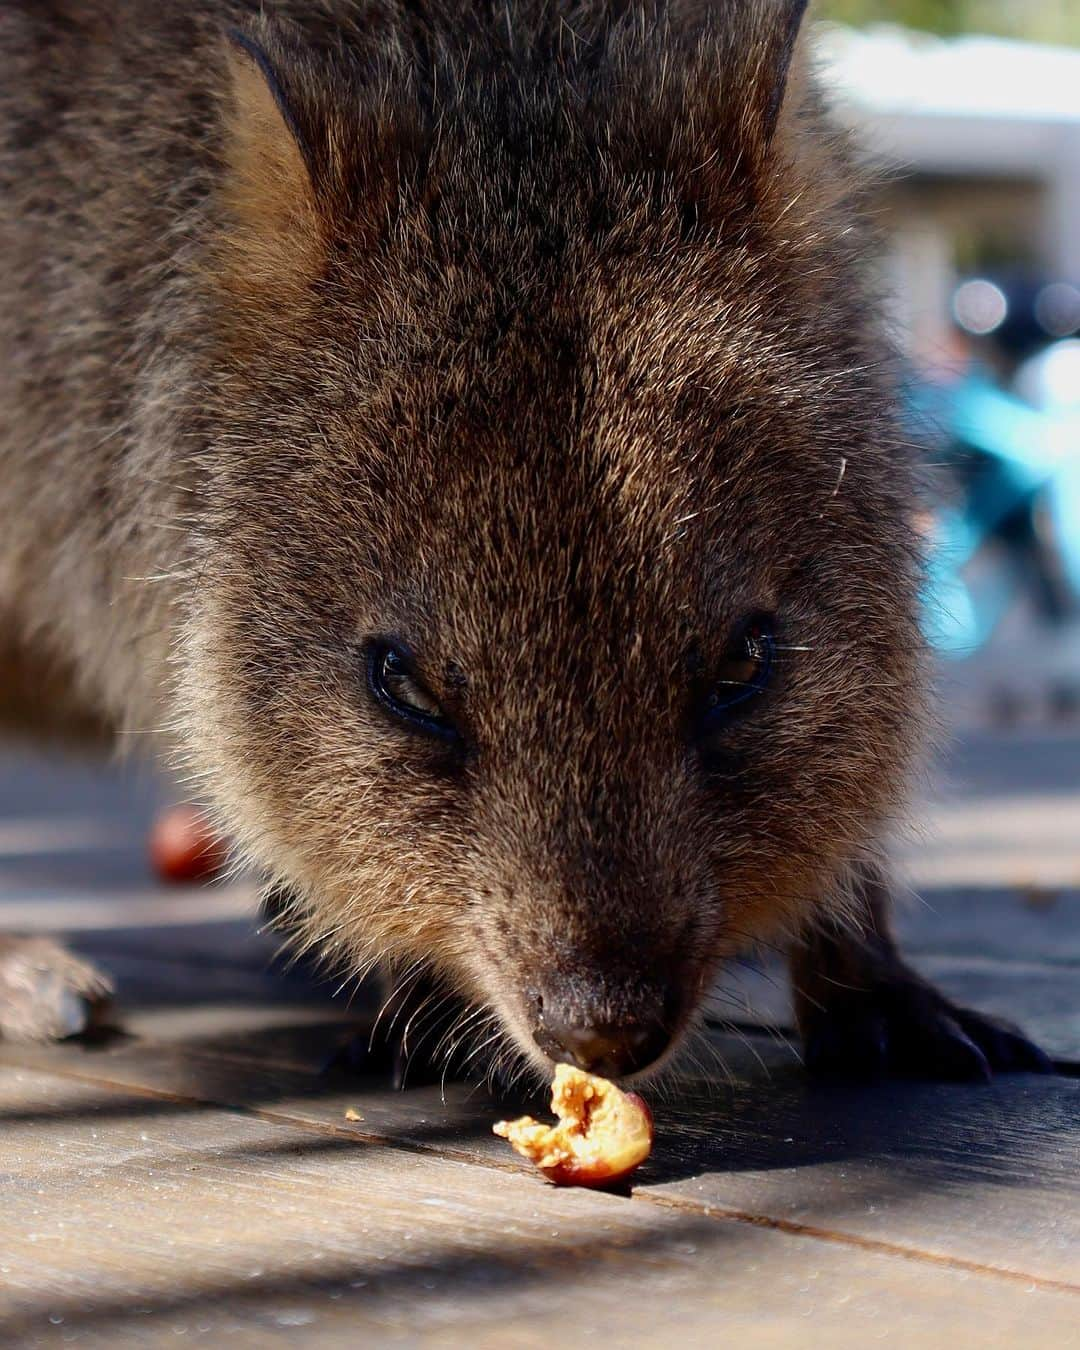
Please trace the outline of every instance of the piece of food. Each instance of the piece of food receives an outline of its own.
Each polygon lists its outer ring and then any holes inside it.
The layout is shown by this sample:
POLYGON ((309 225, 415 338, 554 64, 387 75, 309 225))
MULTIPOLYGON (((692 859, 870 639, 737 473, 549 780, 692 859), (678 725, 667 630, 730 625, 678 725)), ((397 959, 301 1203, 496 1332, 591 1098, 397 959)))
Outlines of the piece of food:
POLYGON ((556 1066, 552 1089, 551 1110, 560 1118, 553 1127, 529 1117, 495 1123, 493 1132, 506 1139, 519 1154, 533 1162, 554 1184, 593 1187, 608 1186, 626 1177, 650 1155, 654 1135, 653 1120, 648 1106, 638 1094, 624 1092, 611 1082, 562 1063, 556 1066))
POLYGON ((152 827, 149 844, 150 859, 155 870, 162 879, 173 882, 186 883, 208 880, 222 871, 227 861, 228 851, 226 844, 209 826, 202 811, 192 804, 182 804, 167 809, 160 814, 152 827))

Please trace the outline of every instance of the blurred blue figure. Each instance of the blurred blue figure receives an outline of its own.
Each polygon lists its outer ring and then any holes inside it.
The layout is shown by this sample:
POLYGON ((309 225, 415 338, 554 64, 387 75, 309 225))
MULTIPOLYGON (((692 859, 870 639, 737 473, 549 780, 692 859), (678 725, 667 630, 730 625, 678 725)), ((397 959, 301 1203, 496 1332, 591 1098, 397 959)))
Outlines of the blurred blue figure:
POLYGON ((924 624, 929 640, 943 655, 969 656, 987 641, 1021 584, 1026 582, 1039 613, 1049 623, 1060 624, 1080 607, 1080 340, 1066 336, 1080 329, 1080 289, 1063 283, 1035 284, 1025 280, 1000 283, 980 278, 964 283, 955 294, 954 316, 961 331, 984 342, 974 349, 966 372, 951 383, 915 381, 908 391, 908 420, 919 426, 935 425, 948 442, 953 491, 937 510, 932 528, 924 624), (992 543, 1007 556, 1009 567, 982 568, 977 581, 971 563, 992 543))

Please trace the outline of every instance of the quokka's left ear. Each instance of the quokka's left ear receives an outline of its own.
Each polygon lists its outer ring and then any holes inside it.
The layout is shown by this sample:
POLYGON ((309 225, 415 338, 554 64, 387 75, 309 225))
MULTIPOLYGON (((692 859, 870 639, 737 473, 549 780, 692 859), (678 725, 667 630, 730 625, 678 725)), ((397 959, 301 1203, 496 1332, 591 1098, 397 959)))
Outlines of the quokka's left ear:
POLYGON ((228 276, 240 291, 281 295, 317 274, 322 254, 316 188, 317 167, 309 129, 303 126, 287 86, 286 54, 283 49, 272 52, 248 34, 234 29, 227 34, 226 66, 229 88, 225 91, 223 204, 225 209, 223 261, 228 276))

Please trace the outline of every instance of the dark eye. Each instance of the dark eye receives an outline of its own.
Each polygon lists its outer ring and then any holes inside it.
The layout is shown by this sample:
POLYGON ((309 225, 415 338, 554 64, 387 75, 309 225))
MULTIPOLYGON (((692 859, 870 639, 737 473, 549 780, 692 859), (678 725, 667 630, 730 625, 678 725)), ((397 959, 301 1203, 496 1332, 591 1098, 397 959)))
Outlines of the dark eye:
POLYGON ((407 654, 387 640, 377 640, 369 643, 366 652, 368 684, 374 698, 388 711, 398 718, 425 732, 446 739, 456 739, 457 731, 438 701, 417 675, 407 654))
POLYGON ((705 697, 702 721, 704 734, 709 735, 721 730, 742 714, 751 710, 757 697, 768 687, 772 674, 775 652, 773 619, 767 615, 754 615, 740 623, 732 638, 720 669, 705 697))

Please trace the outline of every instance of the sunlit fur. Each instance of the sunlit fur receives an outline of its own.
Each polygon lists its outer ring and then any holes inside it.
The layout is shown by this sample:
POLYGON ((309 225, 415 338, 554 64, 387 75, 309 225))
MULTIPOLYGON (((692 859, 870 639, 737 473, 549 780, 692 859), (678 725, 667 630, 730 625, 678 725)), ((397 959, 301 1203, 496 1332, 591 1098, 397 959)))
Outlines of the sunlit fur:
POLYGON ((774 130, 792 6, 778 3, 377 3, 343 0, 258 6, 214 0, 9 0, 0 11, 4 144, 0 198, 0 614, 22 659, 73 671, 69 700, 128 732, 160 729, 247 859, 293 888, 298 932, 346 976, 374 963, 435 971, 480 1007, 476 1044, 503 1028, 533 1057, 527 994, 554 982, 616 1021, 672 983, 685 993, 673 1033, 690 1021, 718 962, 751 939, 784 937, 843 901, 846 868, 874 846, 901 799, 922 717, 908 469, 895 435, 852 175, 798 62, 774 130), (718 668, 733 625, 752 610, 777 614, 777 678, 729 732, 723 764, 708 774, 692 738, 692 671, 718 668), (403 640, 464 739, 464 755, 394 722, 365 689, 361 645, 372 634, 403 640), (261 46, 278 87, 224 30, 230 21, 261 46))

